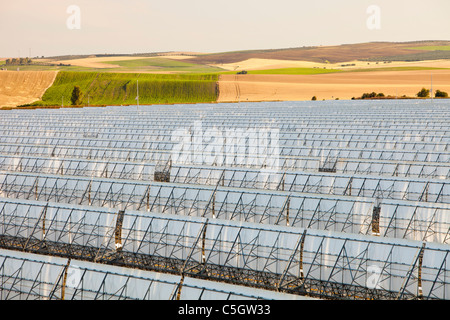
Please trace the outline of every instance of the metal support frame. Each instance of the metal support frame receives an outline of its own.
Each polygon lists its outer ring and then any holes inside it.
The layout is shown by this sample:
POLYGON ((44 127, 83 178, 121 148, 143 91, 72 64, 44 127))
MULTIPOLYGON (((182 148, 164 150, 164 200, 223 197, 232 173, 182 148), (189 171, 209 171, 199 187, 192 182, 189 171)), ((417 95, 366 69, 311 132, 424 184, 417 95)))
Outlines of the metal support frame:
MULTIPOLYGON (((42 234, 43 226, 41 219, 24 223, 23 229, 30 230, 28 238, 20 228, 0 237, 0 247, 68 258, 169 273, 266 289, 330 299, 369 299, 373 298, 394 299, 417 299, 441 297, 443 286, 448 289, 449 279, 441 277, 447 265, 447 254, 432 273, 436 274, 435 280, 418 277, 437 289, 436 293, 414 292, 408 288, 417 282, 417 272, 430 274, 431 269, 422 263, 424 253, 437 251, 432 246, 422 247, 420 253, 410 257, 411 265, 403 276, 405 281, 398 291, 394 291, 390 280, 400 276, 387 271, 394 269, 392 250, 401 250, 404 245, 373 240, 355 245, 359 241, 351 237, 333 240, 330 236, 317 234, 311 230, 304 229, 299 234, 296 228, 290 233, 283 229, 252 229, 246 226, 229 224, 203 219, 196 221, 175 219, 168 217, 130 214, 126 212, 111 213, 107 211, 95 213, 84 210, 78 213, 70 211, 64 220, 69 221, 74 214, 80 217, 76 226, 50 220, 45 241, 37 240, 36 235, 42 234), (376 247, 383 246, 391 250, 381 269, 383 276, 381 288, 368 288, 365 283, 371 261, 370 254, 376 247), (118 226, 122 227, 122 247, 118 251, 116 246, 118 226), (340 249, 334 253, 330 252, 329 241, 337 241, 340 249), (95 228, 89 220, 92 215, 97 215, 95 228), (137 225, 148 226, 145 230, 136 230, 137 225), (310 246, 317 242, 316 247, 312 252, 310 246), (91 230, 88 238, 86 232, 89 226, 91 230)), ((65 215, 61 211, 59 219, 65 215)), ((62 282, 64 274, 59 274, 62 282)), ((60 289, 54 287, 54 293, 60 289)))
MULTIPOLYGON (((24 173, 4 174, 0 188, 0 195, 12 199, 30 199, 47 202, 54 201, 61 203, 96 206, 126 210, 139 210, 234 220, 280 225, 303 227, 345 232, 353 232, 371 234, 372 218, 366 217, 367 212, 372 212, 373 203, 370 198, 329 196, 324 196, 283 191, 249 191, 245 189, 222 187, 221 184, 226 174, 223 170, 214 187, 150 182, 135 182, 102 178, 92 179, 80 177, 41 175, 24 173)), ((383 209, 380 216, 379 233, 386 237, 391 236, 419 240, 426 238, 430 241, 448 243, 450 222, 448 218, 449 207, 445 204, 427 202, 422 204, 393 200, 383 200, 383 209), (402 216, 396 213, 402 208, 402 216), (394 212, 387 208, 395 208, 394 212)))
POLYGON ((397 106, 380 111, 367 107, 348 107, 337 112, 307 112, 282 106, 275 111, 265 107, 240 107, 237 114, 234 106, 223 106, 220 113, 205 111, 204 107, 143 109, 137 114, 125 108, 89 111, 66 109, 61 113, 29 111, 22 114, 19 123, 15 112, 3 113, 0 123, 0 248, 12 250, 22 257, 17 259, 15 270, 9 272, 10 257, 0 256, 0 296, 7 298, 82 298, 86 294, 93 299, 126 298, 128 287, 135 279, 128 275, 110 292, 107 287, 115 273, 109 271, 99 274, 97 286, 88 292, 82 288, 89 280, 89 270, 83 270, 79 287, 69 288, 66 283, 73 259, 96 263, 108 270, 115 266, 170 273, 177 279, 170 290, 170 299, 181 299, 189 285, 187 278, 204 279, 328 299, 449 299, 449 286, 450 200, 448 179, 450 178, 448 108, 438 108, 425 112, 421 106, 408 106, 408 115, 398 101, 397 106), (260 139, 245 134, 232 138, 234 153, 214 141, 210 141, 216 152, 211 163, 205 163, 202 136, 192 125, 200 114, 204 130, 213 129, 223 134, 229 130, 275 128, 278 147, 263 145, 261 154, 249 155, 250 147, 260 139), (171 132, 181 126, 188 128, 191 141, 187 157, 171 162, 174 142, 171 132), (62 258, 53 264, 26 260, 32 253, 62 258), (54 267, 49 284, 42 284, 39 279, 54 267), (26 273, 28 264, 34 264, 32 277, 26 273), (276 149, 278 162, 269 158, 276 149), (373 199, 382 199, 382 204, 373 204, 373 199))

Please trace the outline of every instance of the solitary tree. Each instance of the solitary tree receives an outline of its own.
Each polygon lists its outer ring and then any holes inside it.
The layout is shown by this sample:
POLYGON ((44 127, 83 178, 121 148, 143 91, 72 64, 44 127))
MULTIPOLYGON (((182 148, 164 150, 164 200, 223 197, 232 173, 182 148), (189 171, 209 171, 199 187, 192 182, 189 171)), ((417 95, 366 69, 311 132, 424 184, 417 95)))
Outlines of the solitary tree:
POLYGON ((74 86, 74 90, 73 88, 71 99, 72 105, 79 105, 81 104, 82 94, 81 90, 79 86, 74 86))
POLYGON ((435 95, 436 98, 448 98, 448 94, 447 92, 439 91, 441 90, 436 90, 435 95))
POLYGON ((314 95, 311 100, 314 101, 318 100, 317 99, 316 95, 315 97, 314 95))
POLYGON ((429 97, 430 93, 430 90, 426 89, 427 88, 422 88, 421 91, 420 90, 417 94, 417 98, 418 97, 424 98, 429 97))

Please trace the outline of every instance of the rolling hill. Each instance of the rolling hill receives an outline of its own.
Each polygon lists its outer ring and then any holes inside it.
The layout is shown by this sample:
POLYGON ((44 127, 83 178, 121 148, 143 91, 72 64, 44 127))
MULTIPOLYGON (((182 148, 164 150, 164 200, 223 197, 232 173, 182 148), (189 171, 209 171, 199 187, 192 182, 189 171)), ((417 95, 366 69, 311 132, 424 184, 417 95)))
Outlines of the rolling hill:
POLYGON ((341 45, 261 50, 249 50, 218 53, 172 52, 129 54, 72 55, 34 59, 31 65, 10 66, 6 64, 5 58, 1 58, 0 107, 13 107, 26 104, 45 106, 67 104, 74 85, 80 86, 85 95, 83 102, 97 105, 114 104, 119 105, 134 104, 137 78, 141 87, 141 103, 191 103, 220 101, 304 100, 317 94, 320 99, 348 99, 366 92, 381 90, 390 95, 413 95, 422 88, 429 85, 431 73, 439 90, 450 91, 450 41, 416 41, 412 42, 373 42, 341 45), (248 74, 236 75, 240 70, 246 70, 248 74))
MULTIPOLYGON (((401 42, 397 43, 389 42, 374 42, 355 44, 345 44, 337 46, 330 46, 308 47, 267 50, 256 50, 229 52, 210 54, 197 56, 191 59, 189 62, 203 64, 220 64, 233 63, 254 58, 263 59, 269 59, 306 61, 322 63, 340 63, 357 60, 372 60, 382 58, 386 60, 391 60, 395 57, 406 56, 425 53, 429 55, 430 51, 427 47, 432 47, 437 48, 441 46, 450 46, 450 41, 422 41, 418 42, 401 42)), ((426 60, 419 57, 418 60, 426 60)), ((441 52, 439 49, 430 52, 436 51, 441 52)))

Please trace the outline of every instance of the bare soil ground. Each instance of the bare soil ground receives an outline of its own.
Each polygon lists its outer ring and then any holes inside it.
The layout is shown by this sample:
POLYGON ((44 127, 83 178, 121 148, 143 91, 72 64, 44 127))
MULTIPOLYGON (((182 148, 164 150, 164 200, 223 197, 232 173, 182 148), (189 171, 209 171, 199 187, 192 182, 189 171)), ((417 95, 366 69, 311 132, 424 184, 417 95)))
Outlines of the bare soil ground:
POLYGON ((52 85, 57 73, 56 71, 0 71, 0 107, 13 107, 33 102, 39 100, 48 88, 52 85))
POLYGON ((431 74, 433 78, 433 89, 450 92, 450 70, 421 70, 417 71, 389 71, 338 73, 311 75, 221 75, 219 82, 220 95, 218 101, 223 102, 250 101, 262 101, 283 100, 287 101, 304 100, 309 100, 315 95, 318 100, 327 99, 350 99, 354 97, 359 97, 366 92, 381 92, 386 95, 414 97, 423 87, 431 88, 431 74))

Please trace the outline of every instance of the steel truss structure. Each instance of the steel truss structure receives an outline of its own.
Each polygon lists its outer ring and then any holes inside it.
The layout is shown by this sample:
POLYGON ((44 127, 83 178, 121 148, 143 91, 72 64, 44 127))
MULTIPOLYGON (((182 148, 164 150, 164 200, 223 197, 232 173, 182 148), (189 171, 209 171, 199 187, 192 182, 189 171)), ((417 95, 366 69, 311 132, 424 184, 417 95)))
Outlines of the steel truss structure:
MULTIPOLYGON (((449 159, 443 151, 447 151, 449 147, 448 142, 428 142, 404 141, 400 142, 384 141, 356 140, 352 139, 348 140, 306 139, 300 135, 296 134, 294 139, 290 138, 278 137, 284 142, 280 149, 280 155, 293 155, 298 156, 307 155, 317 155, 325 151, 339 157, 352 158, 368 149, 380 149, 375 153, 381 161, 383 159, 393 158, 396 160, 422 160, 428 158, 432 161, 439 162, 445 162, 449 159)), ((24 136, 20 137, 0 136, 0 143, 5 144, 12 143, 22 145, 28 145, 71 146, 80 147, 124 149, 128 148, 146 150, 152 151, 157 150, 172 150, 178 142, 170 132, 161 137, 157 136, 156 140, 140 140, 124 139, 120 140, 102 139, 95 135, 85 135, 80 140, 80 136, 70 137, 44 137, 24 136)), ((248 132, 243 132, 245 136, 237 136, 234 142, 241 145, 243 140, 249 140, 250 144, 254 144, 256 139, 260 139, 255 134, 258 130, 254 129, 248 132)), ((229 133, 226 131, 215 128, 217 134, 229 133)), ((195 135, 195 128, 190 127, 187 132, 195 135)))
MULTIPOLYGON (((266 170, 265 171, 243 168, 223 167, 175 166, 171 165, 168 174, 168 182, 187 184, 214 185, 219 184, 223 186, 245 188, 326 194, 349 196, 367 196, 375 198, 398 199, 442 203, 450 203, 450 184, 444 179, 420 179, 379 176, 357 176, 344 174, 312 173, 306 172, 266 170)), ((80 176, 146 181, 154 180, 156 164, 111 161, 100 161, 90 160, 3 156, 0 165, 0 170, 6 172, 20 172, 74 176, 80 176)))
POLYGON ((171 213, 181 215, 206 217, 240 221, 313 228, 353 233, 372 234, 374 222, 378 225, 376 233, 386 236, 446 243, 450 240, 450 204, 414 202, 384 199, 382 203, 377 203, 371 198, 307 194, 282 191, 250 191, 246 189, 222 187, 218 184, 214 187, 173 184, 167 183, 140 183, 133 181, 106 179, 93 179, 77 177, 65 177, 50 175, 14 174, 0 175, 0 196, 11 198, 112 208, 138 210, 152 212, 171 213), (381 207, 381 214, 374 220, 373 211, 376 206, 381 207))
POLYGON ((19 224, 4 226, 0 245, 4 248, 140 269, 170 273, 196 278, 214 280, 288 293, 331 298, 358 299, 376 298, 385 299, 443 299, 448 298, 450 277, 446 271, 450 260, 448 246, 434 243, 388 239, 350 234, 328 233, 315 230, 253 224, 244 224, 216 219, 195 218, 125 211, 100 210, 95 211, 90 207, 64 207, 41 203, 35 203, 26 210, 15 210, 19 215, 6 217, 19 224))
MULTIPOLYGON (((447 162, 395 160, 392 154, 387 159, 357 158, 342 158, 307 155, 308 156, 279 156, 277 163, 270 163, 272 170, 287 171, 318 172, 322 165, 327 163, 327 159, 334 159, 335 168, 336 172, 351 174, 376 175, 380 174, 388 176, 441 179, 450 179, 450 166, 447 162)), ((140 149, 131 149, 117 150, 113 148, 95 148, 64 146, 46 146, 10 144, 0 145, 1 153, 5 156, 20 156, 25 157, 29 155, 62 159, 66 158, 96 160, 105 161, 151 163, 155 164, 169 161, 172 156, 172 151, 164 151, 150 152, 140 149)), ((227 164, 232 167, 239 167, 259 169, 266 161, 267 156, 255 155, 249 156, 239 155, 232 158, 231 163, 227 164), (239 158, 246 159, 244 164, 234 160, 239 158)), ((203 165, 204 152, 192 152, 189 157, 177 159, 175 165, 203 165)), ((217 167, 221 163, 217 161, 212 163, 217 167)), ((364 156, 363 152, 359 152, 357 157, 364 156)), ((221 156, 223 162, 227 158, 221 156)))
POLYGON ((371 111, 356 120, 353 113, 361 106, 348 107, 344 113, 323 109, 319 112, 330 112, 336 120, 321 114, 312 114, 315 110, 307 110, 308 114, 287 109, 275 113, 264 106, 257 108, 247 108, 242 112, 237 113, 235 108, 229 106, 220 111, 213 105, 207 110, 196 108, 177 109, 175 114, 163 109, 157 110, 158 124, 153 124, 155 115, 137 110, 79 111, 70 111, 70 118, 66 114, 36 115, 20 116, 20 125, 16 125, 17 114, 11 113, 4 121, 4 135, 0 135, 0 152, 5 154, 96 159, 105 160, 153 162, 167 161, 171 157, 174 146, 180 142, 176 133, 183 128, 181 136, 194 138, 189 146, 190 156, 178 158, 176 164, 192 164, 205 165, 204 141, 209 139, 208 135, 214 133, 224 138, 231 133, 230 143, 241 147, 233 152, 238 157, 226 157, 230 152, 223 140, 207 141, 217 152, 216 165, 253 167, 259 169, 263 164, 281 171, 297 170, 317 172, 327 160, 334 160, 337 173, 385 175, 449 179, 448 135, 449 125, 444 121, 446 113, 445 106, 435 106, 432 116, 418 109, 413 112, 408 108, 408 119, 396 112, 385 114, 371 111), (279 161, 275 164, 267 159, 267 153, 245 154, 245 145, 253 145, 262 138, 254 133, 276 129, 278 136, 277 154, 279 161), (117 120, 118 116, 128 121, 117 120))
POLYGON ((450 111, 448 103, 444 101, 408 101, 324 102, 313 108, 307 103, 282 103, 117 107, 49 110, 11 110, 0 114, 0 299, 180 299, 196 297, 200 299, 393 299, 449 299, 450 289, 449 263, 450 221, 450 111))
POLYGON ((154 300, 158 299, 171 300, 179 299, 184 300, 229 300, 294 299, 299 300, 308 298, 296 295, 282 294, 272 291, 254 289, 250 290, 245 287, 221 283, 220 287, 214 282, 188 277, 183 278, 179 275, 164 274, 148 271, 109 265, 102 265, 103 270, 98 270, 98 264, 85 261, 27 253, 15 251, 0 249, 0 287, 4 290, 0 290, 0 300, 109 300, 113 299, 126 300, 154 300))

